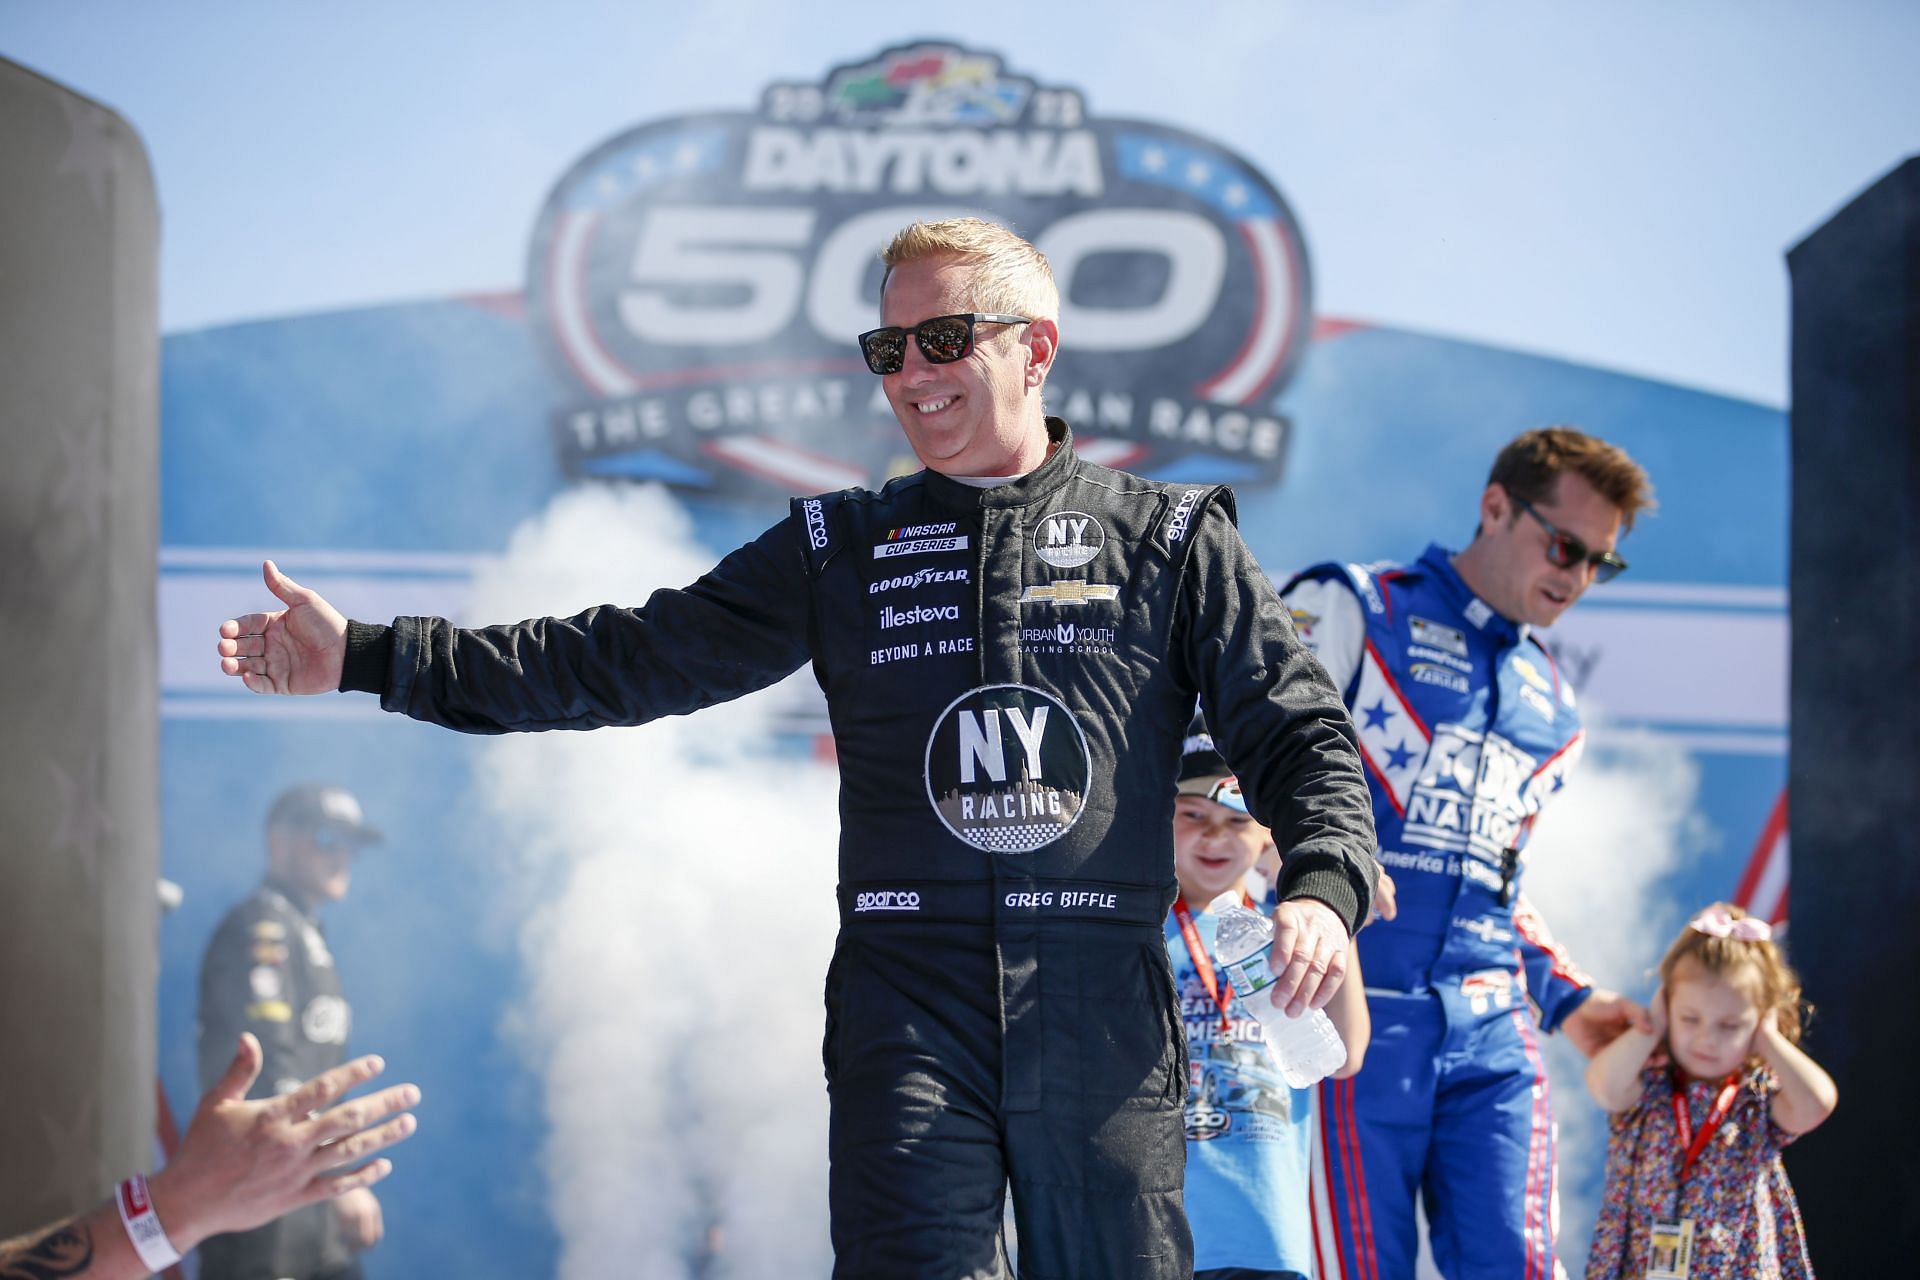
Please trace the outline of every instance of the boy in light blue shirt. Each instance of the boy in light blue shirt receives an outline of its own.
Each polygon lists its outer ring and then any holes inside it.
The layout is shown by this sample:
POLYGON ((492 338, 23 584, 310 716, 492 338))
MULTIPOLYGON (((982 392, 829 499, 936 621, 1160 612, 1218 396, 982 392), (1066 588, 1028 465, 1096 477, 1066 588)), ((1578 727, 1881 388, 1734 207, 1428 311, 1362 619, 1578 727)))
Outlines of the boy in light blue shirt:
MULTIPOLYGON (((1214 954, 1216 915, 1208 908, 1220 895, 1237 891, 1249 908, 1259 909, 1256 862, 1273 851, 1271 833, 1248 813, 1237 782, 1199 721, 1184 746, 1174 821, 1175 864, 1181 892, 1165 928, 1189 1049, 1189 1088, 1185 1116, 1188 1154, 1185 1201, 1195 1243, 1196 1280, 1299 1280, 1316 1275, 1310 1183, 1315 1154, 1315 1090, 1287 1087, 1264 1043, 1259 1022, 1235 1003, 1214 954)), ((1326 1010, 1346 1044, 1348 1059, 1336 1078, 1359 1071, 1370 1031, 1361 977, 1350 950, 1347 977, 1326 1010)))

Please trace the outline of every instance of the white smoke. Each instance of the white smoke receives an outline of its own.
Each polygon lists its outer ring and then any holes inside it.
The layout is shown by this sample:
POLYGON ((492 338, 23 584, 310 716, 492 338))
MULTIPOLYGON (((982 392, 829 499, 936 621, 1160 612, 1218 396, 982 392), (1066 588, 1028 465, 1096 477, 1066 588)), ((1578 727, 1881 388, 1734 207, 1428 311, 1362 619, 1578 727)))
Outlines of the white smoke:
MULTIPOLYGON (((480 783, 514 855, 503 881, 531 904, 518 911, 527 993, 510 1017, 542 1080, 549 1131, 544 1156, 552 1219, 562 1240, 561 1278, 826 1275, 832 1262, 826 1229, 826 1097, 820 1059, 823 978, 835 931, 835 779, 831 769, 775 748, 770 720, 783 691, 767 691, 740 702, 634 729, 505 736, 484 747, 480 783)), ((656 586, 686 586, 716 558, 694 542, 686 512, 655 489, 570 490, 514 535, 505 558, 475 581, 474 615, 485 622, 573 612, 596 603, 641 604, 656 586)))
MULTIPOLYGON (((529 906, 517 911, 528 989, 512 1020, 543 1081, 549 1131, 544 1158, 564 1280, 618 1274, 698 1280, 777 1274, 826 1275, 831 1265, 825 1196, 826 1098, 819 1062, 822 981, 834 931, 834 779, 831 769, 770 750, 774 717, 794 691, 783 689, 632 730, 509 736, 485 744, 480 784, 514 853, 504 883, 529 906)), ((1709 838, 1694 810, 1699 772, 1683 749, 1652 736, 1600 727, 1595 748, 1542 818, 1529 849, 1526 890, 1573 956, 1599 983, 1645 999, 1650 969, 1690 907, 1665 893, 1665 882, 1709 838)), ((512 538, 506 557, 475 580, 474 617, 490 621, 572 611, 600 602, 640 604, 655 587, 684 585, 712 566, 684 511, 657 489, 569 490, 512 538)), ((1580 1055, 1554 1036, 1548 1053, 1560 1132, 1562 1259, 1577 1274, 1596 1210, 1606 1119, 1585 1093, 1580 1055)))
MULTIPOLYGON (((1543 812, 1529 846, 1525 883, 1528 895, 1577 964, 1600 985, 1646 1003, 1655 981, 1648 975, 1687 916, 1689 905, 1676 899, 1669 888, 1673 875, 1712 838, 1696 807, 1700 771, 1685 748, 1642 731, 1594 730, 1589 712, 1589 735, 1595 742, 1559 797, 1543 812)), ((1569 1273, 1579 1275, 1599 1205, 1607 1142, 1607 1116, 1585 1090, 1585 1060, 1560 1034, 1547 1038, 1547 1059, 1559 1142, 1560 1256, 1569 1273)))

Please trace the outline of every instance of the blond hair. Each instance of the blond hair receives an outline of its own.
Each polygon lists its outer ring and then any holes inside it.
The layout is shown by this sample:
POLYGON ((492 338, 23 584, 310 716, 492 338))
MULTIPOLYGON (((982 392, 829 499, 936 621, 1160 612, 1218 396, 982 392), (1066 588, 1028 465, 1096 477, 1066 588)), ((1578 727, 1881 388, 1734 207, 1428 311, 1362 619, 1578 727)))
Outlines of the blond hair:
MULTIPOLYGON (((1779 1031, 1791 1043, 1798 1043, 1812 1006, 1805 1001, 1799 979, 1772 939, 1752 940, 1714 936, 1688 926, 1669 948, 1658 967, 1663 989, 1671 988, 1679 964, 1691 962, 1709 974, 1740 986, 1735 977, 1749 972, 1757 981, 1757 989, 1750 992, 1763 1019, 1769 1011, 1775 1014, 1779 1031)), ((1715 903, 1734 920, 1748 918, 1748 913, 1733 904, 1715 903)))
POLYGON ((1500 483, 1511 496, 1533 505, 1549 502, 1559 476, 1567 471, 1581 476, 1610 504, 1620 512, 1624 529, 1632 529, 1636 514, 1655 505, 1652 486, 1646 472, 1621 448, 1570 426, 1560 425, 1525 432, 1505 446, 1493 464, 1488 483, 1500 483))
POLYGON ((1007 228, 978 218, 964 217, 932 222, 914 222, 896 234, 880 256, 887 269, 882 290, 894 269, 904 264, 944 256, 956 257, 973 268, 970 293, 972 306, 981 311, 1016 314, 1035 319, 1058 319, 1059 297, 1050 264, 1036 247, 1007 228))

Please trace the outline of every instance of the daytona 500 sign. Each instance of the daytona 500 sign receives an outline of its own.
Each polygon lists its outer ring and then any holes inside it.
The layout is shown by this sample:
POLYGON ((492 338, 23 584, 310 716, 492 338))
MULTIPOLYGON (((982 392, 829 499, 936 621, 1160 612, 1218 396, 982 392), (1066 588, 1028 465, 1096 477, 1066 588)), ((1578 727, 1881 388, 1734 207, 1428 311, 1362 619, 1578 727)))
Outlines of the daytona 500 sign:
POLYGON ((1196 452, 1212 456, 1219 477, 1260 484, 1279 478, 1290 426, 1271 406, 1299 358, 1309 323, 1309 282, 1301 235, 1280 193, 1247 161, 1212 141, 1158 124, 1090 118, 1079 92, 1008 74, 995 54, 925 42, 831 71, 820 83, 771 85, 757 112, 687 116, 642 125, 601 145, 566 173, 546 202, 532 244, 528 300, 565 394, 552 425, 569 474, 660 480, 696 490, 786 494, 874 484, 911 463, 878 383, 857 356, 853 336, 877 323, 881 246, 909 221, 975 213, 1015 227, 1049 255, 1061 289, 1063 348, 1049 387, 1049 409, 1071 420, 1087 457, 1151 472, 1196 452))

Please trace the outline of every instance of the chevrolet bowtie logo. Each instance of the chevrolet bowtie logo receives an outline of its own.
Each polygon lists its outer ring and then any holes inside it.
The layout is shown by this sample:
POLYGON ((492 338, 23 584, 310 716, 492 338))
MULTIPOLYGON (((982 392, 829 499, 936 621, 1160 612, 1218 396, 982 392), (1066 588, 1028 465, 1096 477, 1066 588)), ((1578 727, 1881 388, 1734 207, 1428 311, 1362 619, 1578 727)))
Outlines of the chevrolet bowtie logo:
POLYGON ((1044 585, 1035 585, 1026 587, 1020 600, 1021 604, 1042 602, 1063 605, 1081 605, 1091 601, 1115 601, 1119 594, 1119 586, 1112 584, 1087 582, 1080 580, 1063 580, 1044 585))

